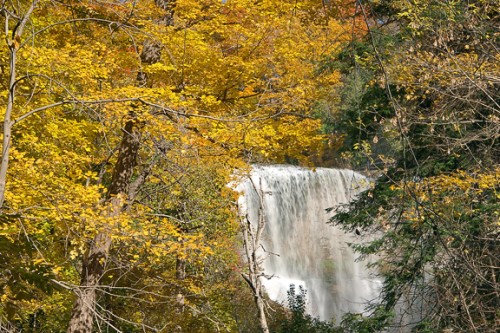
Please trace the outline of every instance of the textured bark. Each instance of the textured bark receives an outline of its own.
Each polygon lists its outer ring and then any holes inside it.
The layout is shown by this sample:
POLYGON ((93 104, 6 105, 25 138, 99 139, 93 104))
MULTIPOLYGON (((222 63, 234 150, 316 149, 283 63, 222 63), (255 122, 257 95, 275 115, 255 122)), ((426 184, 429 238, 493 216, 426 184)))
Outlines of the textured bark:
MULTIPOLYGON (((141 61, 144 64, 153 64, 159 62, 161 58, 161 43, 149 40, 146 40, 143 44, 143 48, 140 55, 141 61)), ((145 87, 148 81, 148 77, 146 73, 141 69, 138 73, 136 79, 140 87, 145 87)))
POLYGON ((143 45, 143 48, 140 56, 142 63, 149 64, 153 64, 158 62, 161 58, 161 44, 150 40, 146 40, 143 45))
POLYGON ((134 115, 132 112, 130 115, 131 119, 127 121, 123 130, 123 135, 118 156, 118 159, 113 172, 112 181, 108 191, 108 196, 111 197, 120 194, 127 194, 131 176, 132 176, 133 170, 136 165, 137 156, 140 144, 140 139, 141 133, 137 121, 133 119, 134 115))
POLYGON ((184 280, 186 277, 186 261, 185 259, 177 258, 176 263, 176 278, 179 280, 184 280))
POLYGON ((77 299, 74 305, 71 318, 67 332, 76 333, 88 333, 92 332, 93 318, 95 308, 96 294, 100 279, 104 272, 105 264, 111 244, 111 238, 106 232, 101 232, 94 238, 89 251, 84 261, 82 271, 82 276, 80 286, 77 291, 77 299))
POLYGON ((174 18, 176 1, 174 0, 156 0, 155 2, 156 6, 157 6, 165 11, 165 13, 161 19, 158 23, 168 26, 170 26, 174 25, 174 18))

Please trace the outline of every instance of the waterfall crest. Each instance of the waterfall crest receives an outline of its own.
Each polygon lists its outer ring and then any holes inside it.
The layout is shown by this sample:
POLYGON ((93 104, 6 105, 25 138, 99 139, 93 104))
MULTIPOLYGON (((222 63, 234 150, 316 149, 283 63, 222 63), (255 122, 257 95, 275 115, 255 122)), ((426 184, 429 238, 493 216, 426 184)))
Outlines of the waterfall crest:
POLYGON ((320 168, 313 170, 289 166, 255 166, 250 176, 252 181, 243 181, 237 188, 243 193, 239 202, 241 211, 253 224, 257 221, 260 202, 258 193, 264 193, 263 210, 266 220, 266 226, 263 237, 263 249, 259 255, 266 258, 263 265, 265 274, 275 276, 263 283, 267 292, 272 299, 286 304, 286 293, 291 283, 306 287, 309 313, 324 320, 334 319, 338 322, 345 312, 362 312, 366 301, 375 299, 381 282, 371 276, 364 262, 356 262, 356 256, 347 243, 360 241, 359 236, 347 234, 341 230, 326 223, 332 213, 327 213, 325 209, 346 203, 367 186, 368 182, 363 176, 352 171, 320 168))

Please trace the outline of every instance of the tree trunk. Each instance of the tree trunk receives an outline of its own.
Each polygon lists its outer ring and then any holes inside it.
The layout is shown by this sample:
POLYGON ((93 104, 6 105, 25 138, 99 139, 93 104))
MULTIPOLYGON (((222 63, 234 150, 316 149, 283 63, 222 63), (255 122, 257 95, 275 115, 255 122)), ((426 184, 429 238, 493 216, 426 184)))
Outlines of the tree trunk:
MULTIPOLYGON (((80 287, 76 290, 77 297, 72 311, 72 315, 68 326, 67 333, 91 333, 93 325, 93 316, 95 311, 96 295, 100 280, 105 272, 105 267, 111 246, 111 236, 107 230, 101 230, 93 239, 88 252, 83 261, 80 287)), ((117 161, 114 169, 112 181, 108 193, 108 199, 110 203, 110 211, 106 214, 110 217, 118 216, 123 210, 123 203, 120 195, 126 195, 131 175, 135 166, 140 142, 140 130, 136 120, 132 119, 126 123, 117 161)))
POLYGON ((265 306, 262 295, 261 293, 258 297, 255 297, 255 301, 257 305, 259 320, 259 324, 263 333, 269 333, 269 330, 266 317, 265 314, 265 310, 264 306, 265 306))
POLYGON ((10 50, 10 72, 9 87, 6 111, 4 116, 3 127, 2 160, 1 158, 0 173, 0 210, 3 206, 5 197, 6 183, 7 172, 8 168, 11 139, 12 122, 11 119, 15 94, 16 68, 16 62, 17 54, 15 46, 9 46, 10 50))
MULTIPOLYGON (((93 317, 95 311, 96 297, 99 282, 105 271, 105 266, 111 247, 111 236, 108 230, 101 230, 92 241, 87 255, 83 262, 82 269, 81 285, 76 293, 77 295, 67 333, 92 333, 93 317)), ((135 113, 131 111, 124 128, 117 161, 113 171, 112 181, 107 194, 107 199, 111 203, 109 215, 111 217, 120 215, 125 208, 122 201, 129 193, 130 180, 135 167, 140 144, 140 124, 137 120, 135 113)), ((158 62, 161 57, 161 47, 153 42, 146 42, 141 54, 141 58, 150 64, 158 62)), ((156 5, 165 10, 166 23, 172 24, 175 1, 159 0, 156 5)), ((140 70, 137 79, 138 86, 145 86, 147 82, 147 76, 140 70)), ((131 188, 131 195, 133 200, 139 188, 131 188)))
POLYGON ((262 186, 258 189, 251 178, 249 180, 259 197, 258 221, 254 226, 247 216, 241 219, 241 224, 243 239, 243 244, 247 261, 248 273, 246 274, 243 273, 242 276, 251 288, 254 296, 254 300, 258 311, 259 325, 262 333, 269 333, 269 330, 265 310, 265 304, 263 292, 263 288, 261 279, 265 277, 261 264, 265 258, 260 258, 258 255, 258 250, 261 246, 261 239, 266 223, 266 219, 263 208, 264 208, 264 197, 265 193, 262 190, 262 186))
POLYGON ((177 258, 176 261, 176 279, 180 280, 184 280, 186 277, 186 261, 185 259, 177 258))
POLYGON ((13 123, 11 119, 14 105, 17 78, 16 75, 17 69, 16 65, 17 59, 17 51, 21 45, 23 32, 26 24, 30 18, 39 0, 34 0, 25 14, 14 28, 12 32, 11 40, 9 40, 9 24, 10 14, 6 11, 2 13, 5 17, 5 36, 8 42, 8 46, 10 54, 9 65, 9 77, 7 101, 3 124, 3 131, 2 154, 0 165, 0 211, 2 210, 5 198, 5 194, 11 142, 11 134, 13 123))
POLYGON ((83 263, 81 283, 77 291, 77 299, 74 305, 71 318, 67 332, 70 333, 88 333, 92 332, 94 310, 95 312, 96 293, 99 282, 104 272, 105 264, 111 244, 111 238, 106 232, 100 232, 94 239, 88 254, 83 263))

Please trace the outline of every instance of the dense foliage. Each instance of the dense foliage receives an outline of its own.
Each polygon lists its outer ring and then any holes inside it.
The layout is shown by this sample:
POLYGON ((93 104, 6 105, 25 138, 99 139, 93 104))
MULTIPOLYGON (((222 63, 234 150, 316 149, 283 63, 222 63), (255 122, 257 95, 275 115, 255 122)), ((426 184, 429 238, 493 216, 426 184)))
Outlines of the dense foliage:
POLYGON ((304 332, 317 333, 340 333, 342 330, 334 325, 333 323, 322 321, 318 318, 313 317, 307 313, 307 291, 300 285, 298 289, 298 293, 296 292, 295 285, 292 284, 287 292, 287 304, 290 312, 287 318, 281 322, 279 329, 275 332, 290 333, 300 333, 304 332))
POLYGON ((329 102, 332 89, 340 84, 339 71, 319 68, 324 55, 336 54, 350 38, 346 24, 338 18, 351 12, 343 1, 327 3, 312 1, 183 0, 111 1, 20 0, 0 3, 0 22, 5 31, 0 47, 1 72, 2 158, 0 172, 0 330, 43 332, 139 331, 198 332, 256 330, 250 291, 242 285, 238 218, 234 206, 236 195, 227 186, 236 167, 243 170, 252 162, 293 162, 307 164, 321 155, 326 139, 313 109, 317 101, 329 102))
POLYGON ((418 332, 494 332, 499 327, 499 284, 500 144, 500 105, 499 62, 500 21, 498 2, 485 0, 471 1, 364 1, 362 8, 365 18, 374 23, 365 39, 349 49, 355 54, 354 60, 344 70, 348 89, 356 91, 357 97, 350 96, 342 106, 349 112, 341 114, 341 124, 357 134, 344 141, 345 156, 358 158, 359 165, 368 165, 377 177, 374 186, 350 207, 351 211, 340 210, 334 221, 347 229, 375 235, 375 240, 356 248, 364 255, 377 254, 380 258, 375 265, 385 281, 380 302, 372 305, 372 313, 369 317, 349 316, 344 323, 353 333, 379 331, 388 325, 409 327, 418 332))

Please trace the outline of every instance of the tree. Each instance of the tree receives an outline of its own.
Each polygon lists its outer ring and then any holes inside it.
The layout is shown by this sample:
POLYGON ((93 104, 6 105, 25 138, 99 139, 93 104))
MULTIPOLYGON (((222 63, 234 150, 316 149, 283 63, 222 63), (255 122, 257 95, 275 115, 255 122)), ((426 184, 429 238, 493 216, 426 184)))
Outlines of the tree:
POLYGON ((282 322, 279 332, 288 333, 310 332, 315 333, 330 333, 341 332, 340 328, 336 327, 331 323, 322 321, 317 318, 314 318, 306 313, 307 305, 307 291, 301 286, 299 286, 299 291, 296 293, 295 285, 292 284, 287 292, 287 298, 290 314, 290 318, 282 322))
POLYGON ((385 165, 378 164, 380 176, 374 186, 349 207, 351 211, 340 210, 333 220, 349 230, 361 229, 380 236, 366 246, 356 246, 362 255, 379 254, 383 258, 375 265, 385 280, 380 303, 373 305, 370 317, 350 316, 344 325, 353 331, 374 331, 392 325, 410 325, 415 331, 428 332, 448 329, 475 332, 494 332, 498 318, 498 281, 498 195, 499 182, 498 137, 498 50, 495 45, 498 37, 498 12, 491 1, 422 1, 416 2, 383 1, 359 5, 365 19, 380 23, 378 28, 370 28, 366 42, 371 51, 364 51, 365 70, 372 70, 373 78, 363 97, 374 100, 369 110, 359 109, 360 113, 371 113, 370 125, 363 128, 365 140, 352 147, 363 151, 368 162, 385 161, 385 165), (382 104, 369 95, 374 88, 386 93, 382 104), (388 158, 381 146, 382 136, 393 145, 388 158), (378 33, 389 35, 390 43, 379 43, 378 33), (385 112, 389 105, 391 112, 385 112))
POLYGON ((2 69, 4 116, 2 166, 0 170, 0 195, 4 196, 0 222, 0 250, 7 260, 0 265, 0 321, 19 330, 86 331, 105 327, 117 331, 150 330, 159 329, 201 331, 233 330, 237 324, 228 305, 232 290, 223 284, 227 276, 235 277, 237 217, 232 203, 236 197, 226 186, 235 168, 243 168, 251 161, 307 161, 321 153, 325 138, 320 134, 321 122, 313 117, 314 101, 327 98, 330 90, 317 87, 339 84, 338 71, 318 71, 321 55, 334 52, 347 40, 342 23, 334 19, 334 9, 311 2, 229 1, 176 1, 81 1, 77 2, 35 1, 3 2, 1 9, 7 40, 0 50, 2 69))
POLYGON ((257 212, 256 223, 251 221, 248 211, 240 222, 243 238, 243 248, 245 252, 244 260, 245 260, 248 268, 246 273, 242 273, 242 276, 251 289, 254 297, 254 301, 257 307, 260 328, 263 333, 270 333, 266 316, 266 308, 264 287, 262 282, 263 278, 273 278, 265 275, 262 265, 268 254, 264 251, 265 256, 262 256, 263 245, 262 242, 262 236, 267 223, 264 211, 264 195, 270 194, 263 191, 259 183, 259 191, 252 178, 249 177, 248 181, 251 185, 249 190, 259 197, 259 205, 257 212))

